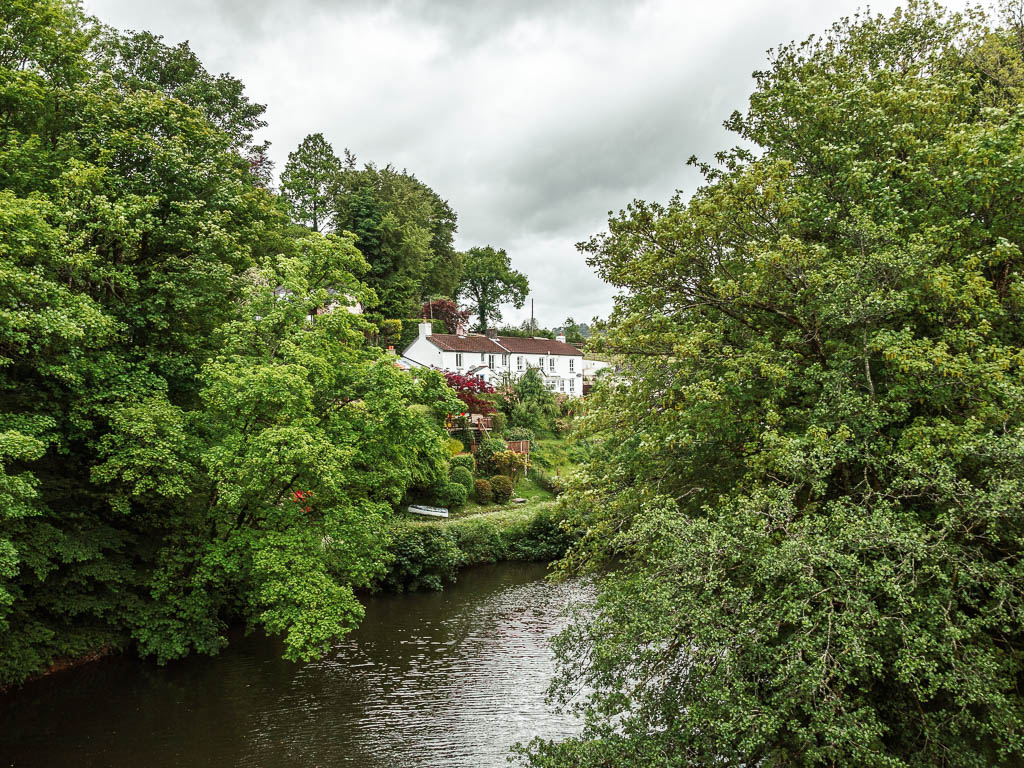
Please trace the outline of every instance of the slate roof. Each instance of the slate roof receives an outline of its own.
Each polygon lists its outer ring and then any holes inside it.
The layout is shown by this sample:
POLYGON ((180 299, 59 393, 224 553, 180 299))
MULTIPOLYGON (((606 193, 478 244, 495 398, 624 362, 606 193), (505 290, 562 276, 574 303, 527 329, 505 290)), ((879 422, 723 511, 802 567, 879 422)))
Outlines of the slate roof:
POLYGON ((471 334, 464 337, 452 334, 431 334, 427 339, 443 350, 447 351, 498 354, 520 354, 582 356, 582 352, 569 344, 546 338, 498 337, 494 339, 478 334, 471 334))

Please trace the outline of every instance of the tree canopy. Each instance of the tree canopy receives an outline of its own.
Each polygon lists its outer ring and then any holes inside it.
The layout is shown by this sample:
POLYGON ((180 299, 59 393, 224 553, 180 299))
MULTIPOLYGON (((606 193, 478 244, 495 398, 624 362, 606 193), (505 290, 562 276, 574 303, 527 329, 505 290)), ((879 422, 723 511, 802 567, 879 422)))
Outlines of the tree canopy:
POLYGON ((462 271, 456 297, 468 301, 475 309, 478 330, 485 330, 493 323, 499 323, 502 318, 500 307, 501 303, 511 303, 518 308, 522 308, 529 291, 528 278, 522 273, 511 268, 511 261, 505 250, 488 246, 470 248, 463 256, 462 271))
POLYGON ((253 173, 247 147, 264 108, 247 101, 237 80, 207 75, 186 47, 168 48, 150 34, 121 35, 97 28, 74 1, 18 0, 0 6, 0 311, 0 683, 22 680, 58 658, 131 645, 162 660, 221 648, 229 622, 240 620, 284 636, 289 657, 308 659, 357 622, 362 611, 352 591, 384 571, 384 519, 409 488, 448 483, 442 420, 461 406, 439 375, 424 372, 414 379, 366 343, 367 324, 349 312, 325 312, 339 292, 364 302, 375 300, 363 279, 371 269, 348 236, 314 234, 289 222, 284 206, 253 173))
POLYGON ((317 232, 330 230, 332 205, 331 191, 337 183, 341 169, 341 162, 330 145, 319 132, 305 137, 296 150, 290 153, 281 175, 281 193, 289 203, 293 219, 317 232))
POLYGON ((820 37, 776 50, 745 110, 727 121, 750 148, 724 152, 702 169, 707 182, 688 201, 636 202, 609 221, 609 231, 582 245, 593 267, 621 292, 606 336, 591 342, 621 359, 620 374, 597 386, 583 421, 600 448, 566 503, 580 513, 589 533, 565 563, 601 574, 597 607, 559 639, 560 697, 583 702, 586 730, 563 743, 535 743, 530 754, 536 766, 1016 766, 1024 757, 1021 692, 1024 596, 1024 345, 1020 194, 1024 179, 1022 39, 1017 30, 988 27, 978 13, 953 14, 913 1, 890 17, 867 15, 842 20, 820 37))

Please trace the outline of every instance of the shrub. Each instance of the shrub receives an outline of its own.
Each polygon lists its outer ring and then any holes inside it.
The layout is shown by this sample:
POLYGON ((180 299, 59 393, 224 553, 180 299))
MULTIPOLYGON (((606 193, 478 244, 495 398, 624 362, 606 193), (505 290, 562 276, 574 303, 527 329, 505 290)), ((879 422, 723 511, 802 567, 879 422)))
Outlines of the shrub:
POLYGON ((453 483, 457 483, 465 488, 467 495, 474 491, 474 480, 471 471, 462 465, 452 466, 450 473, 450 479, 453 483))
POLYGON ((487 469, 495 474, 507 476, 515 480, 522 476, 525 472, 527 461, 525 455, 518 454, 510 450, 507 450, 502 452, 493 454, 487 464, 487 469))
POLYGON ((452 457, 450 460, 450 466, 453 468, 458 467, 462 467, 468 470, 472 474, 476 468, 476 463, 472 454, 464 453, 452 457))
POLYGON ((475 457, 478 470, 480 473, 493 474, 499 474, 501 470, 494 468, 491 462, 493 456, 507 450, 507 445, 503 439, 493 438, 487 438, 481 442, 475 457))
POLYGON ((482 479, 477 479, 474 484, 474 494, 476 501, 482 504, 488 504, 492 502, 493 496, 491 485, 489 481, 482 479))
POLYGON ((459 482, 452 481, 446 488, 446 506, 456 508, 464 506, 468 497, 469 491, 465 485, 459 482))
POLYGON ((534 446, 535 434, 533 430, 525 427, 510 427, 505 433, 506 440, 511 441, 529 441, 531 445, 532 450, 534 446))
POLYGON ((496 475, 490 479, 491 488, 494 501, 498 503, 506 503, 511 499, 514 488, 511 478, 503 475, 496 475))
POLYGON ((379 322, 379 337, 381 346, 394 346, 401 342, 403 327, 403 322, 399 319, 385 319, 379 322))
POLYGON ((476 564, 493 563, 506 558, 508 547, 502 532, 495 524, 484 515, 462 521, 455 529, 456 541, 462 555, 462 559, 465 564, 476 564))
POLYGON ((463 452, 464 450, 464 445, 460 440, 452 438, 447 438, 445 443, 449 456, 453 457, 463 452))
POLYGON ((504 432, 506 425, 506 418, 505 414, 499 411, 491 415, 492 423, 493 432, 500 434, 504 432))
POLYGON ((456 542, 454 533, 450 529, 403 526, 396 531, 389 549, 393 558, 388 571, 380 585, 391 591, 441 590, 445 583, 455 581, 457 571, 464 563, 464 557, 456 542))

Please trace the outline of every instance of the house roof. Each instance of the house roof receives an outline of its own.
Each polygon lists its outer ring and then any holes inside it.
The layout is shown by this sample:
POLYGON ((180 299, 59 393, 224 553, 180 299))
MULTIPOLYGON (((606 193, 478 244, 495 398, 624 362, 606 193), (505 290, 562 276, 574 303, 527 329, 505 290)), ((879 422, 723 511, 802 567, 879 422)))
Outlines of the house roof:
POLYGON ((442 350, 448 351, 499 354, 524 354, 582 356, 582 352, 569 344, 546 338, 528 338, 499 336, 493 339, 484 335, 476 334, 461 336, 450 334, 432 334, 425 337, 442 350))

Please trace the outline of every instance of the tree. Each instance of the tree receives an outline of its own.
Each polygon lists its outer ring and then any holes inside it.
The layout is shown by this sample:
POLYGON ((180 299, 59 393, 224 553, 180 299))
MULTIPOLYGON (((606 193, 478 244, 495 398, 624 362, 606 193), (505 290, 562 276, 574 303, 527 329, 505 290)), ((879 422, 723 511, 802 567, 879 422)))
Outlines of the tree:
POLYGON ((355 157, 346 151, 346 162, 331 195, 332 214, 337 228, 357 235, 357 246, 371 267, 365 279, 378 297, 378 312, 385 318, 402 318, 415 316, 425 297, 436 295, 453 296, 460 273, 460 256, 454 249, 453 240, 457 224, 456 215, 446 201, 412 174, 387 166, 379 168, 372 163, 358 169, 355 157))
POLYGON ((476 413, 484 415, 494 413, 496 409, 492 402, 479 397, 480 394, 494 394, 494 388, 478 377, 465 375, 446 371, 443 375, 447 384, 464 405, 467 412, 476 413))
POLYGON ((141 36, 115 56, 76 1, 19 0, 0 11, 0 265, 0 604, 0 686, 22 680, 58 659, 129 646, 162 660, 222 648, 228 623, 237 620, 283 635, 289 658, 310 658, 358 621, 361 610, 352 592, 382 570, 384 557, 383 520, 408 488, 448 483, 443 422, 460 405, 439 374, 424 371, 414 379, 366 343, 366 321, 342 311, 306 319, 330 303, 333 290, 370 302, 373 292, 359 279, 369 268, 349 237, 321 236, 290 224, 281 204, 253 177, 236 128, 263 111, 241 97, 227 99, 236 116, 209 109, 221 83, 233 94, 237 80, 205 77, 188 52, 141 36))
POLYGON ((464 329, 469 320, 470 312, 459 308, 457 304, 449 299, 440 299, 424 303, 421 309, 420 318, 434 320, 441 320, 444 324, 448 334, 455 334, 464 329))
POLYGON ((295 221, 308 225, 316 233, 330 228, 332 209, 330 191, 337 183, 341 169, 341 162, 321 133, 306 135, 295 151, 290 153, 281 175, 281 192, 289 204, 295 221))
POLYGON ((502 249, 495 249, 489 246, 470 248, 463 256, 463 270, 457 296, 470 302, 476 309, 478 331, 486 330, 490 323, 499 323, 502 318, 499 306, 503 303, 511 303, 517 308, 521 308, 529 291, 528 279, 524 274, 512 269, 509 255, 502 249))
POLYGON ((1024 343, 1023 221, 1016 203, 1024 178, 1019 97, 1024 68, 1017 36, 918 2, 888 17, 862 16, 841 21, 821 38, 780 48, 758 80, 747 111, 728 121, 750 148, 721 153, 718 166, 702 165, 707 182, 688 202, 634 203, 582 248, 601 275, 621 290, 606 337, 590 341, 621 358, 621 373, 589 399, 584 429, 597 441, 593 458, 567 498, 590 532, 564 565, 593 569, 601 581, 595 611, 558 640, 563 673, 555 693, 585 696, 586 727, 578 739, 533 745, 532 763, 539 766, 980 766, 1020 764, 1024 751, 1020 736, 1024 593, 1024 375, 1018 363, 1024 343))

